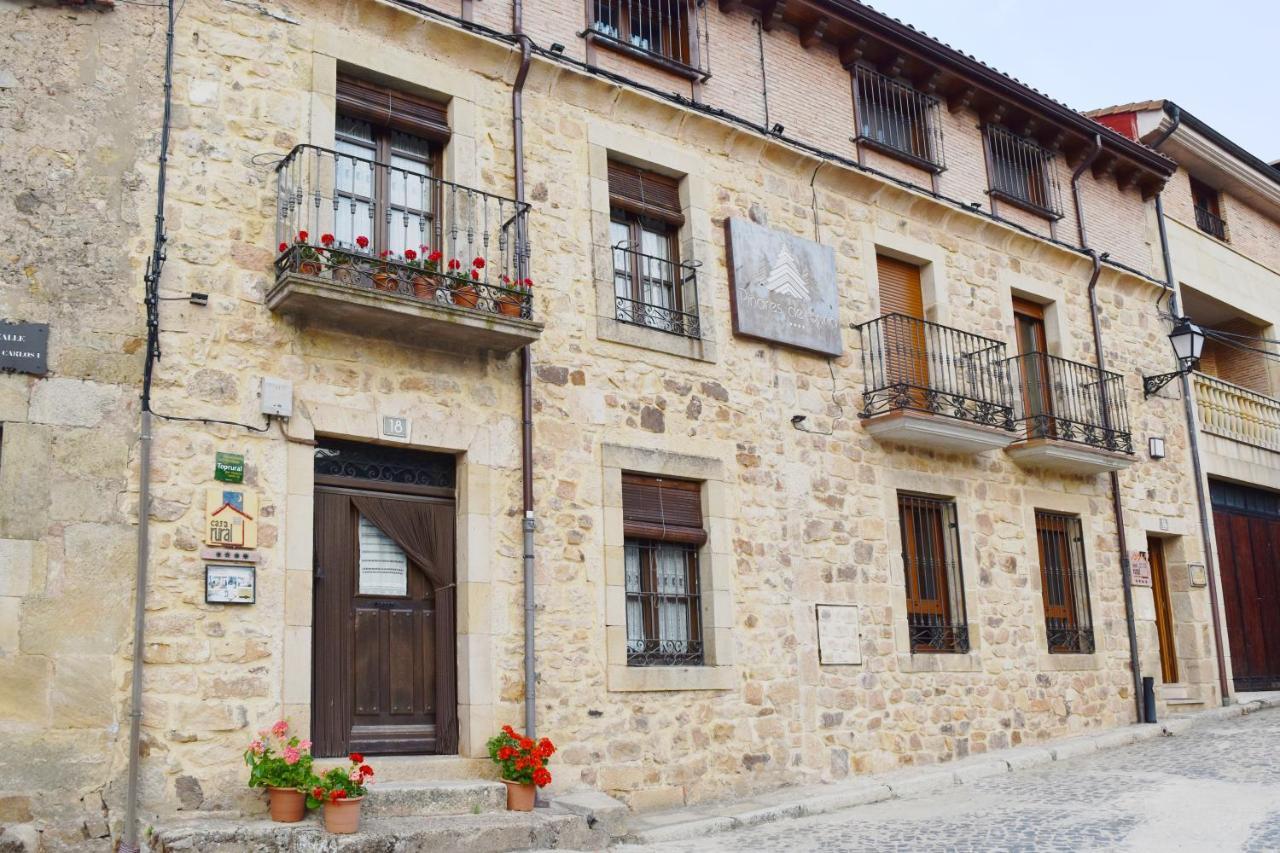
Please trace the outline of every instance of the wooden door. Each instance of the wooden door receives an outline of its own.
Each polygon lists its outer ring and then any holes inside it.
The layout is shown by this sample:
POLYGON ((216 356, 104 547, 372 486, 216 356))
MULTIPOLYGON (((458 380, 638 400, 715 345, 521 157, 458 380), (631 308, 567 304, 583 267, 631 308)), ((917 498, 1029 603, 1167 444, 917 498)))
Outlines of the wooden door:
POLYGON ((924 408, 924 392, 929 386, 928 343, 919 266, 882 255, 877 255, 878 288, 881 314, 883 318, 882 365, 886 387, 905 386, 911 408, 924 408))
POLYGON ((442 745, 437 729, 437 702, 442 698, 437 673, 440 655, 455 653, 439 640, 437 604, 440 600, 452 606, 452 595, 439 596, 424 563, 365 515, 376 510, 393 510, 401 517, 417 515, 437 530, 450 532, 430 541, 432 569, 453 565, 452 521, 454 508, 450 499, 382 493, 340 487, 318 486, 315 497, 315 604, 313 626, 313 739, 317 756, 340 756, 352 751, 374 754, 418 754, 439 752, 442 745))
POLYGON ((1052 414, 1053 410, 1043 306, 1026 300, 1014 297, 1013 302, 1019 360, 1021 366, 1019 379, 1025 417, 1028 425, 1028 437, 1041 438, 1053 437, 1052 414))
POLYGON ((1237 691, 1280 690, 1280 515, 1275 510, 1275 496, 1269 493, 1232 485, 1225 489, 1219 483, 1211 482, 1214 499, 1214 520, 1234 684, 1237 691), (1256 507, 1257 511, 1238 506, 1246 501, 1256 507), (1220 500, 1225 494, 1231 504, 1220 500))
POLYGON ((1153 591, 1163 684, 1172 684, 1178 682, 1178 670, 1173 617, 1168 584, 1168 577, 1162 539, 1148 536, 1148 555, 1151 567, 1153 591))

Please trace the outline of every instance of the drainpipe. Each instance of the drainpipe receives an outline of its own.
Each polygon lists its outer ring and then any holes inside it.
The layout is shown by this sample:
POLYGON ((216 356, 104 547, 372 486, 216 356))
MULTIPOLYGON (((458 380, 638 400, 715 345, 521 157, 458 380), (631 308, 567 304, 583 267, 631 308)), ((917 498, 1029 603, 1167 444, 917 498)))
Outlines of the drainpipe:
MULTIPOLYGON (((535 626, 536 611, 534 539, 535 523, 533 489, 532 355, 530 344, 521 348, 522 396, 522 451, 524 634, 525 732, 530 739, 536 736, 536 689, 535 626)), ((518 205, 525 205, 523 92, 532 59, 532 42, 522 29, 522 1, 513 0, 513 28, 520 46, 521 62, 512 91, 515 199, 518 205)), ((528 276, 527 219, 523 216, 517 220, 516 267, 519 281, 528 276)))
MULTIPOLYGON (((1118 472, 1111 471, 1109 476, 1113 510, 1117 531, 1131 668, 1133 677, 1136 720, 1141 723, 1147 720, 1138 650, 1125 519, 1118 472)), ((1079 189, 1079 180, 1100 154, 1102 147, 1101 135, 1095 133, 1091 152, 1072 173, 1071 185, 1076 215, 1080 248, 1088 253, 1092 264, 1092 272, 1088 286, 1088 294, 1096 361, 1099 371, 1106 371, 1106 361, 1102 343, 1096 289, 1106 252, 1100 256, 1089 247, 1083 204, 1079 189)), ((1100 401, 1104 430, 1111 430, 1111 417, 1106 384, 1099 381, 1100 401)))
MULTIPOLYGON (((1189 374, 1183 373, 1180 378, 1185 415, 1189 436, 1189 447, 1192 460, 1207 576, 1221 702, 1224 706, 1230 703, 1230 694, 1226 671, 1226 665, 1213 548, 1213 531, 1211 521, 1211 511, 1204 485, 1204 475, 1200 449, 1197 407, 1189 374)), ((1155 202, 1159 236, 1166 280, 1170 295, 1170 310, 1175 317, 1180 316, 1180 288, 1174 276, 1161 194, 1157 194, 1155 202)), ((1149 146, 1157 150, 1180 126, 1182 114, 1178 105, 1170 102, 1166 110, 1173 121, 1149 146)))

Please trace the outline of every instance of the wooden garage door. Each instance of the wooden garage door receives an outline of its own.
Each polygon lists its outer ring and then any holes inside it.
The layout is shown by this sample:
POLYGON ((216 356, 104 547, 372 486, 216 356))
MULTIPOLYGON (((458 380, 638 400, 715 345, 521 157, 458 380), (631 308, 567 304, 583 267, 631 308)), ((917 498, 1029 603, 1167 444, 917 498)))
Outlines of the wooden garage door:
POLYGON ((1240 691, 1280 689, 1280 495, 1234 484, 1211 481, 1217 549, 1221 566, 1223 593, 1235 688, 1240 691))

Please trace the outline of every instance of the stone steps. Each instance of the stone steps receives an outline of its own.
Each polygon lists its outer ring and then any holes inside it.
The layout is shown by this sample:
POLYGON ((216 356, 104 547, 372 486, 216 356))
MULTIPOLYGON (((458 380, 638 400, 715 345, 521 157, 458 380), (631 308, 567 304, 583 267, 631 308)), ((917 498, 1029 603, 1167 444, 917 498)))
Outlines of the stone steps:
MULTIPOLYGON (((380 784, 408 782, 425 782, 441 780, 497 780, 496 766, 488 759, 477 759, 454 756, 370 756, 376 771, 375 779, 380 784)), ((316 764, 325 764, 326 760, 318 759, 316 764)))
POLYGON ((370 817, 427 817, 437 815, 459 815, 491 813, 506 810, 506 788, 502 783, 483 780, 463 780, 442 782, 405 782, 379 783, 369 786, 369 793, 362 808, 364 814, 370 817))
POLYGON ((499 853, 529 849, 600 850, 607 846, 610 838, 603 828, 590 828, 585 817, 554 809, 537 809, 530 813, 496 812, 477 815, 441 815, 426 817, 364 816, 359 832, 351 835, 335 835, 325 832, 320 812, 311 812, 301 823, 284 824, 263 820, 201 820, 171 824, 157 829, 148 842, 149 853, 242 853, 249 851, 256 853, 390 853, 428 853, 499 853))

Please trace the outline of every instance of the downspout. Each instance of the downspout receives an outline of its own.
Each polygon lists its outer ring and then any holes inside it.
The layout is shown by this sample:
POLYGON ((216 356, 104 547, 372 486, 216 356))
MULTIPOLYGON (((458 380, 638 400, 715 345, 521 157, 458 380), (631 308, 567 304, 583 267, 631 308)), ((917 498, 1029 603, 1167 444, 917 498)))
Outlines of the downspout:
MULTIPOLYGON (((1189 447, 1192 460, 1206 569, 1221 702, 1225 706, 1231 701, 1226 672, 1226 664, 1214 559, 1211 511, 1204 485, 1204 475, 1200 450, 1197 407, 1189 375, 1183 372, 1180 381, 1189 436, 1189 447)), ((1180 316, 1180 289, 1174 276, 1161 193, 1156 194, 1156 210, 1158 229, 1166 280, 1170 295, 1170 310, 1174 317, 1180 316)), ((1178 105, 1171 102, 1167 111, 1172 120, 1170 126, 1148 145, 1156 151, 1180 126, 1182 114, 1178 105)))
POLYGON ((158 317, 159 281, 165 255, 165 203, 168 153, 171 124, 175 13, 174 0, 168 0, 163 89, 164 97, 158 161, 156 210, 154 218, 153 246, 145 277, 145 306, 147 317, 147 339, 140 408, 138 527, 135 582, 134 631, 132 650, 130 710, 127 782, 124 823, 119 853, 137 853, 139 846, 138 820, 143 666, 145 643, 145 621, 149 555, 149 524, 152 433, 150 395, 155 361, 159 358, 159 321, 158 317))
MULTIPOLYGON (((534 536, 535 528, 533 488, 532 354, 530 345, 526 344, 521 350, 522 467, 524 632, 525 732, 530 739, 536 736, 536 690, 535 625, 536 614, 534 536)), ((521 50, 521 62, 512 90, 513 146, 515 197, 518 207, 526 203, 524 149, 523 91, 532 59, 532 42, 522 29, 522 0, 513 0, 513 28, 521 50)), ((516 268, 519 281, 528 277, 528 239, 526 214, 517 219, 516 268)))
MULTIPOLYGON (((1139 724, 1147 720, 1138 649, 1125 518, 1118 472, 1112 470, 1109 475, 1113 514, 1116 523, 1127 631, 1133 680, 1136 720, 1139 724)), ((1071 185, 1077 219, 1079 247, 1088 253, 1092 264, 1092 273, 1087 287, 1096 360, 1099 371, 1106 371, 1106 362, 1102 342, 1096 289, 1105 255, 1100 256, 1089 247, 1084 210, 1079 188, 1079 180, 1100 154, 1102 146, 1101 134, 1095 134, 1091 152, 1072 174, 1071 185)), ((1106 382, 1099 381, 1100 403, 1104 430, 1111 431, 1111 417, 1106 382)))

